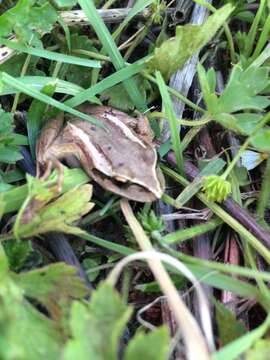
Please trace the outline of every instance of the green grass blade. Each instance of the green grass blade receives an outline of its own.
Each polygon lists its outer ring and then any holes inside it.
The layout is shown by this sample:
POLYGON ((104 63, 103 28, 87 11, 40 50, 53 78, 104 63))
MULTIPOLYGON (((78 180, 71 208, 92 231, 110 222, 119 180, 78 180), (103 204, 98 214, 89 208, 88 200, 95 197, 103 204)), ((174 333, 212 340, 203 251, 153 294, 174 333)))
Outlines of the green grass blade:
MULTIPOLYGON (((57 78, 52 77, 38 76, 25 76, 23 77, 15 78, 24 84, 32 88, 37 91, 41 91, 43 87, 50 83, 55 83, 55 93, 60 93, 62 94, 76 96, 85 91, 85 89, 76 84, 71 83, 57 78)), ((8 95, 15 94, 19 92, 18 90, 6 84, 5 83, 0 95, 8 95)), ((82 102, 87 100, 96 104, 102 104, 96 96, 91 97, 91 96, 84 100, 82 102)))
MULTIPOLYGON (((44 115, 45 114, 47 105, 45 103, 35 99, 32 102, 27 115, 27 130, 29 142, 30 149, 32 157, 34 160, 36 158, 35 153, 36 145, 36 141, 40 130, 42 126, 44 115)), ((48 83, 48 84, 44 86, 41 92, 47 95, 48 96, 53 96, 55 89, 55 85, 53 84, 48 83)))
POLYGON ((173 107, 169 93, 168 93, 166 85, 160 72, 158 71, 156 75, 157 84, 161 95, 165 114, 169 122, 171 135, 172 144, 176 159, 178 170, 180 174, 184 174, 184 168, 182 151, 181 146, 179 130, 179 126, 173 107))
POLYGON ((119 83, 128 79, 134 75, 138 73, 145 68, 144 61, 139 61, 122 69, 107 77, 98 83, 74 96, 73 98, 66 101, 65 104, 73 107, 77 106, 81 104, 89 99, 94 97, 94 95, 99 94, 111 87, 119 83))
POLYGON ((230 360, 239 359, 239 356, 249 349, 256 341, 263 337, 270 325, 270 315, 268 315, 263 323, 255 329, 246 334, 234 341, 230 343, 226 346, 214 354, 212 360, 230 360))
POLYGON ((255 41, 257 34, 258 27, 260 23, 266 3, 266 0, 261 0, 260 3, 259 8, 253 21, 252 25, 248 34, 247 34, 245 47, 244 50, 244 54, 246 57, 247 58, 250 56, 255 43, 255 41))
MULTIPOLYGON (((56 86, 55 91, 57 93, 61 93, 69 95, 76 95, 83 91, 84 89, 78 85, 62 80, 58 79, 58 78, 42 76, 25 76, 21 77, 15 78, 16 79, 27 86, 31 86, 33 88, 37 91, 39 91, 45 86, 49 83, 54 82, 56 86)), ((14 88, 9 84, 5 84, 5 85, 1 91, 1 95, 6 95, 15 94, 17 90, 14 88)))
POLYGON ((179 243, 195 237, 206 233, 213 230, 218 226, 222 224, 222 221, 219 219, 215 219, 207 222, 184 229, 171 233, 167 235, 162 238, 162 242, 166 243, 168 245, 179 243))
POLYGON ((203 184, 204 179, 202 178, 205 176, 218 174, 224 167, 226 163, 222 159, 218 158, 216 158, 207 164, 193 181, 179 194, 175 200, 176 207, 179 208, 183 207, 201 188, 203 184))
POLYGON ((65 63, 93 68, 99 68, 101 67, 101 63, 99 61, 86 59, 87 58, 81 58, 74 56, 54 52, 42 49, 35 48, 31 47, 27 47, 12 41, 1 38, 0 40, 0 44, 2 44, 14 50, 34 56, 35 56, 48 59, 48 60, 57 61, 65 63))
MULTIPOLYGON (((90 22, 94 29, 99 39, 106 51, 110 57, 116 70, 119 70, 125 67, 125 63, 123 58, 114 41, 108 29, 97 11, 95 6, 93 0, 78 0, 78 2, 85 13, 90 22)), ((134 104, 136 108, 140 111, 145 111, 147 108, 146 103, 138 88, 136 83, 134 79, 127 79, 123 84, 126 90, 134 104)))
POLYGON ((114 251, 120 254, 125 255, 129 255, 134 253, 135 252, 134 250, 122 245, 120 245, 110 241, 102 239, 91 234, 89 234, 85 232, 77 234, 77 236, 78 236, 85 240, 89 241, 97 245, 112 251, 114 251))
POLYGON ((134 17, 145 8, 151 4, 152 4, 154 0, 137 0, 135 4, 131 9, 126 17, 123 21, 114 32, 112 36, 115 40, 123 30, 134 17))
POLYGON ((15 88, 19 91, 25 94, 45 103, 58 109, 71 114, 82 119, 90 122, 98 126, 102 126, 101 122, 94 118, 89 116, 66 105, 46 95, 39 92, 28 86, 27 86, 18 80, 14 78, 8 74, 2 71, 1 76, 1 80, 6 84, 10 85, 15 88))

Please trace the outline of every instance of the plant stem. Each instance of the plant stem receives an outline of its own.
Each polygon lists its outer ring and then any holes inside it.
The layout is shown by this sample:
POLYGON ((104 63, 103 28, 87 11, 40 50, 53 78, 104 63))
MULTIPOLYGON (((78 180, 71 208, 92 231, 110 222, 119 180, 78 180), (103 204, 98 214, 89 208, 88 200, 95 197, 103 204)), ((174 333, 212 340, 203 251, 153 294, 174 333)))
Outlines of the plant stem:
POLYGON ((270 194, 270 185, 269 187, 270 181, 270 157, 268 156, 265 170, 263 180, 259 197, 257 204, 257 208, 256 212, 259 218, 263 220, 264 218, 265 210, 267 206, 269 200, 270 194))
POLYGON ((264 25, 257 44, 253 54, 250 60, 250 64, 259 56, 265 45, 268 41, 270 28, 270 14, 269 14, 264 25))
MULTIPOLYGON (((191 120, 179 119, 178 121, 179 125, 182 125, 190 127, 206 125, 207 124, 211 121, 211 118, 209 114, 207 114, 204 116, 199 120, 191 120)), ((160 118, 165 119, 166 117, 166 115, 162 112, 155 111, 155 112, 150 113, 149 117, 152 118, 160 118)))
MULTIPOLYGON (((191 101, 186 97, 179 93, 179 92, 168 86, 167 85, 167 89, 171 94, 179 99, 191 108, 195 110, 196 111, 205 113, 207 111, 205 110, 191 101)), ((147 73, 146 71, 142 71, 142 76, 148 80, 156 84, 157 84, 157 82, 155 78, 147 73)))
POLYGON ((229 47, 231 61, 232 63, 236 63, 237 61, 235 50, 233 39, 233 37, 230 29, 228 23, 224 24, 224 31, 226 35, 228 43, 228 47, 229 47))
MULTIPOLYGON (((167 297, 168 302, 173 312, 179 327, 180 327, 187 350, 187 358, 190 360, 197 358, 204 359, 210 359, 208 350, 200 329, 194 318, 180 297, 166 270, 159 259, 155 258, 148 260, 149 265, 162 290, 167 297), (196 348, 194 350, 193 341, 196 341, 196 348)), ((121 208, 128 224, 133 232, 140 247, 143 251, 155 251, 149 239, 134 215, 132 210, 127 200, 121 200, 121 208)))

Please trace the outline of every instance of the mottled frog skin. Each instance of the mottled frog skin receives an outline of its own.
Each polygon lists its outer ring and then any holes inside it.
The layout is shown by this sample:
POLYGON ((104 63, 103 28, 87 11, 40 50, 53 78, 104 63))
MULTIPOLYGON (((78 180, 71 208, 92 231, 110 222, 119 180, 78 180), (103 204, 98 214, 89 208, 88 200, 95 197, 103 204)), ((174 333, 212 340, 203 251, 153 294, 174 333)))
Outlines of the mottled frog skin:
POLYGON ((91 123, 69 115, 62 116, 48 122, 42 130, 37 144, 36 153, 38 166, 44 168, 50 163, 55 165, 57 161, 63 159, 67 160, 76 157, 87 174, 105 189, 132 200, 144 202, 149 202, 161 197, 164 190, 164 178, 160 170, 157 166, 157 154, 153 142, 151 130, 147 118, 143 116, 135 118, 110 107, 86 105, 79 106, 79 110, 99 120, 104 126, 98 126, 91 123))

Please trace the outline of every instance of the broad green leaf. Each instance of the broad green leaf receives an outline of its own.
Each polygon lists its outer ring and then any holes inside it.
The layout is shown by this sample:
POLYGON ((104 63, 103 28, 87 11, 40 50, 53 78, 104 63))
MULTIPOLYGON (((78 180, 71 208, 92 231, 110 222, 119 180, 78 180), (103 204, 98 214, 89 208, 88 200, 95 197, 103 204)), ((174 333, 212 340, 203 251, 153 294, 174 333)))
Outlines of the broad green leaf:
POLYGON ((203 25, 195 25, 189 24, 182 26, 178 26, 176 29, 176 36, 164 42, 160 47, 155 49, 153 57, 149 60, 148 64, 151 70, 158 70, 161 72, 165 79, 168 79, 175 71, 183 66, 187 60, 210 41, 218 30, 225 22, 233 11, 233 7, 229 4, 227 4, 212 15, 211 15, 203 25))
POLYGON ((17 147, 13 146, 6 145, 0 144, 0 162, 6 163, 10 163, 12 164, 16 163, 16 161, 20 160, 23 158, 19 151, 17 147))
POLYGON ((233 341, 237 339, 246 333, 247 331, 245 328, 244 324, 236 319, 234 314, 221 303, 217 301, 215 301, 216 315, 216 319, 218 328, 219 338, 221 342, 222 345, 224 346, 233 341))
POLYGON ((134 338, 130 341, 125 352, 124 360, 135 360, 139 359, 156 360, 166 360, 168 355, 169 345, 169 335, 167 327, 161 327, 148 334, 145 334, 141 332, 136 334, 134 338))
POLYGON ((10 113, 5 112, 1 107, 0 110, 0 141, 3 142, 7 136, 10 140, 10 137, 12 137, 13 125, 13 115, 10 113))
POLYGON ((244 112, 245 113, 236 114, 232 115, 235 117, 235 124, 238 129, 239 129, 239 133, 241 133, 245 135, 251 135, 255 128, 262 119, 262 116, 259 114, 254 113, 250 113, 244 112))
POLYGON ((270 152, 270 128, 264 128, 266 129, 262 129, 259 131, 253 136, 250 139, 251 144, 258 150, 262 152, 270 152))
POLYGON ((72 335, 71 339, 67 343, 64 352, 63 360, 69 360, 77 359, 84 360, 118 360, 118 351, 119 341, 125 326, 131 315, 131 308, 126 305, 114 288, 110 284, 102 283, 93 294, 90 303, 84 303, 74 302, 72 307, 70 324, 72 335))

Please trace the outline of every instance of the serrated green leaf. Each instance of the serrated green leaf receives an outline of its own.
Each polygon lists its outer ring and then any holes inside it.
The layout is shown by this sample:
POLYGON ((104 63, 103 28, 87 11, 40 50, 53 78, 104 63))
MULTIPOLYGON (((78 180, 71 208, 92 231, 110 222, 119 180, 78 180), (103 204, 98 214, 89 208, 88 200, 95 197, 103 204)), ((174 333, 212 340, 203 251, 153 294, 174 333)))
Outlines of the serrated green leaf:
POLYGON ((27 359, 32 360, 45 358, 55 360, 59 359, 63 341, 61 333, 54 322, 40 312, 25 299, 23 291, 13 280, 12 275, 8 270, 8 263, 2 247, 0 249, 0 300, 1 304, 0 313, 0 358, 6 360, 14 360, 12 359, 23 360, 27 359))
POLYGON ((136 334, 134 338, 130 341, 125 352, 124 360, 135 360, 139 359, 156 360, 163 360, 167 359, 169 347, 169 333, 167 327, 161 327, 148 334, 145 334, 141 332, 136 334))
POLYGON ((266 96, 259 96, 258 94, 262 92, 266 88, 269 83, 269 69, 266 67, 254 68, 256 67, 251 67, 246 70, 241 69, 237 64, 233 69, 228 83, 224 91, 218 99, 218 109, 210 109, 210 111, 214 110, 214 113, 231 113, 247 109, 261 110, 269 106, 270 102, 266 96))
POLYGON ((61 349, 61 336, 54 323, 38 311, 23 298, 20 289, 11 282, 7 282, 1 287, 0 294, 1 303, 0 320, 0 355, 1 359, 10 360, 24 360, 26 359, 31 360, 42 359, 59 360, 61 349))
POLYGON ((19 0, 15 6, 7 11, 2 15, 0 17, 0 36, 4 37, 11 34, 13 32, 16 34, 17 38, 25 42, 27 41, 31 41, 31 45, 32 43, 38 44, 39 34, 50 31, 53 25, 57 20, 58 16, 56 10, 47 2, 46 2, 40 6, 35 6, 35 0, 19 0))
POLYGON ((72 226, 73 222, 79 219, 93 208, 94 204, 90 202, 92 194, 92 186, 88 184, 70 190, 55 200, 50 202, 46 205, 43 204, 51 200, 53 194, 49 194, 46 200, 38 198, 39 195, 33 198, 33 207, 29 206, 29 210, 27 216, 27 220, 20 224, 18 228, 18 235, 22 238, 26 238, 53 231, 64 232, 74 234, 81 231, 78 227, 72 226), (41 206, 37 203, 41 201, 41 206))
POLYGON ((22 241, 18 242, 18 241, 11 240, 3 243, 5 251, 5 252, 8 258, 9 264, 10 269, 14 271, 21 269, 27 259, 33 250, 32 246, 30 241, 22 241))
POLYGON ((207 109, 212 118, 224 127, 237 133, 243 135, 251 135, 255 129, 262 117, 261 115, 256 113, 255 111, 263 112, 270 104, 268 97, 261 95, 265 90, 269 84, 269 67, 257 67, 251 66, 246 69, 242 69, 239 64, 234 66, 225 89, 218 98, 212 87, 214 83, 213 74, 209 75, 209 70, 207 73, 200 63, 198 66, 198 73, 200 84, 203 94, 204 100, 207 106, 207 109))
POLYGON ((195 25, 189 24, 182 26, 178 26, 176 29, 176 36, 164 42, 160 47, 155 49, 153 57, 148 62, 149 67, 153 71, 158 69, 167 80, 177 69, 182 67, 189 58, 207 44, 227 19, 234 9, 230 4, 227 4, 212 15, 211 15, 203 25, 195 25))
MULTIPOLYGON (((21 186, 17 186, 10 190, 3 193, 3 200, 6 204, 5 209, 5 213, 13 212, 18 210, 25 200, 27 196, 28 192, 28 188, 27 184, 21 186)), ((62 188, 61 194, 75 187, 76 186, 80 186, 89 182, 89 178, 83 170, 78 168, 76 169, 72 169, 64 168, 64 180, 62 188)), ((54 171, 48 179, 51 182, 57 182, 58 174, 54 171)))
MULTIPOLYGON (((127 111, 134 110, 134 105, 122 84, 118 84, 106 90, 102 93, 102 98, 110 100, 107 103, 111 106, 123 111, 127 111)), ((136 76, 134 79, 141 93, 142 97, 146 100, 146 92, 149 88, 149 83, 145 80, 140 77, 136 76)))
MULTIPOLYGON (((65 77, 67 81, 77 84, 85 88, 91 87, 91 82, 92 72, 87 68, 75 65, 70 65, 63 67, 63 72, 65 77)), ((71 35, 70 40, 71 52, 74 52, 76 49, 76 55, 78 51, 87 51, 91 52, 98 53, 97 49, 93 46, 93 42, 88 37, 84 35, 80 35, 77 33, 71 35)), ((88 56, 82 53, 84 52, 80 53, 80 57, 84 57, 88 58, 88 56)))
POLYGON ((125 304, 115 289, 107 283, 102 283, 93 294, 89 304, 85 303, 74 302, 72 307, 70 325, 72 333, 72 338, 67 342, 63 359, 68 360, 78 359, 83 360, 118 360, 118 345, 125 326, 131 315, 131 308, 125 304))
POLYGON ((51 264, 51 265, 23 273, 13 275, 13 279, 17 285, 23 290, 26 296, 39 302, 45 306, 52 314, 56 309, 64 300, 81 299, 88 294, 88 290, 85 285, 82 279, 77 276, 77 269, 62 263, 51 264))

